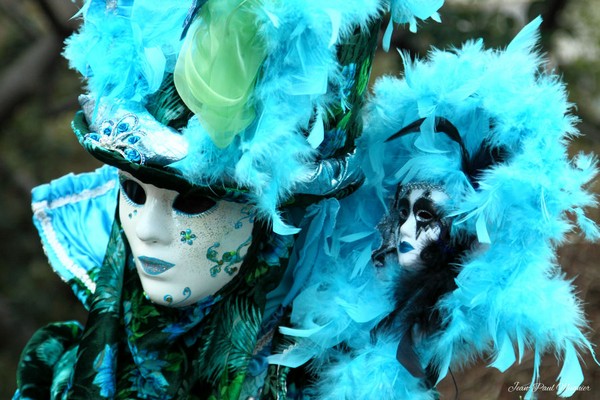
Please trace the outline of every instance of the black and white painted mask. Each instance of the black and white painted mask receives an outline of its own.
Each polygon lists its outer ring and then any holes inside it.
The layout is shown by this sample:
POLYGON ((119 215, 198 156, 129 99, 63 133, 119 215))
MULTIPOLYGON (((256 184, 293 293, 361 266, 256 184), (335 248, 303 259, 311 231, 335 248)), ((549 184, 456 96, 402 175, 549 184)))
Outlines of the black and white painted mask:
POLYGON ((440 207, 448 198, 447 194, 438 186, 422 183, 400 186, 390 210, 390 216, 379 225, 384 237, 384 242, 379 250, 374 255, 375 264, 383 264, 386 257, 395 256, 400 266, 410 270, 418 270, 424 266, 422 254, 423 250, 431 243, 439 240, 442 232, 444 221, 440 213, 440 207))

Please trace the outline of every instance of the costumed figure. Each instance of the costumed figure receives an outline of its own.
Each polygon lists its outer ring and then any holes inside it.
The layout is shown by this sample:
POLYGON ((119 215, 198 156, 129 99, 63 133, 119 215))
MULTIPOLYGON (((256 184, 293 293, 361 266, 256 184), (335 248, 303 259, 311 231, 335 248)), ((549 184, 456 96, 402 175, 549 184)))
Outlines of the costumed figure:
POLYGON ((333 211, 322 240, 329 244, 316 262, 321 266, 294 301, 290 327, 281 327, 291 344, 272 358, 283 365, 296 366, 308 363, 316 374, 316 399, 433 399, 438 395, 434 386, 453 369, 463 367, 478 357, 490 357, 490 365, 504 372, 530 350, 534 356, 534 371, 527 398, 534 397, 541 356, 550 351, 563 361, 556 392, 565 398, 573 394, 584 380, 577 352, 594 350, 586 335, 587 325, 571 279, 567 279, 557 263, 556 249, 576 227, 589 239, 599 239, 597 224, 585 217, 583 209, 597 204, 587 186, 597 173, 595 157, 581 154, 570 160, 567 151, 568 139, 578 134, 564 86, 557 76, 544 70, 544 60, 536 50, 540 18, 527 25, 504 50, 486 50, 479 39, 451 51, 432 50, 427 59, 413 61, 404 54, 404 78, 383 77, 375 83, 374 94, 365 111, 365 129, 358 146, 366 183, 349 198, 327 200, 333 211))
MULTIPOLYGON (((115 398, 181 399, 294 398, 306 395, 305 375, 280 365, 269 365, 267 357, 280 339, 276 327, 288 318, 290 304, 314 268, 303 261, 305 246, 320 247, 311 237, 312 231, 297 227, 316 226, 325 214, 319 207, 307 214, 306 207, 350 194, 365 181, 352 154, 362 130, 361 109, 382 16, 389 8, 393 21, 414 24, 419 15, 410 1, 348 1, 210 0, 206 1, 90 0, 84 2, 82 28, 67 40, 65 55, 86 80, 88 93, 80 97, 81 109, 71 125, 84 148, 107 165, 91 173, 64 177, 33 190, 34 221, 53 269, 71 286, 90 314, 84 326, 77 322, 53 323, 39 330, 24 349, 17 373, 18 389, 14 399, 115 398)), ((428 16, 434 14, 442 1, 427 2, 428 16)))

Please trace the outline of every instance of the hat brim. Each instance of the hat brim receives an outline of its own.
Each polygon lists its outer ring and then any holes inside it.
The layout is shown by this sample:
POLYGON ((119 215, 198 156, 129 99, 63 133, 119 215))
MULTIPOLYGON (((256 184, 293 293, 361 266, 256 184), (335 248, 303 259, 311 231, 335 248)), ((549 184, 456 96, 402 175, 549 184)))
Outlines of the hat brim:
POLYGON ((130 161, 119 152, 100 146, 97 141, 92 140, 89 135, 91 131, 87 122, 84 112, 80 110, 75 115, 71 125, 78 140, 85 150, 101 162, 115 167, 131 174, 142 181, 164 189, 173 190, 183 193, 191 190, 204 192, 209 197, 239 202, 249 202, 250 192, 247 188, 230 186, 225 184, 195 185, 190 182, 177 170, 167 165, 142 164, 130 161))

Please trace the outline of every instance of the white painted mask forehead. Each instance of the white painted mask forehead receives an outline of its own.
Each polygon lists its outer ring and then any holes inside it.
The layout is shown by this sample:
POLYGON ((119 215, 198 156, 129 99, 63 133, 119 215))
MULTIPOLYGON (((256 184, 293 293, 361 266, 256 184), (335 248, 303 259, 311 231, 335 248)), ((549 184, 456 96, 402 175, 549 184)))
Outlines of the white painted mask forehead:
POLYGON ((138 273, 146 295, 155 303, 168 306, 182 307, 193 304, 215 293, 233 279, 238 272, 252 240, 252 230, 254 223, 254 212, 250 205, 209 198, 197 192, 184 193, 160 188, 143 182, 127 173, 120 171, 121 190, 119 205, 119 214, 122 226, 131 248, 138 273))

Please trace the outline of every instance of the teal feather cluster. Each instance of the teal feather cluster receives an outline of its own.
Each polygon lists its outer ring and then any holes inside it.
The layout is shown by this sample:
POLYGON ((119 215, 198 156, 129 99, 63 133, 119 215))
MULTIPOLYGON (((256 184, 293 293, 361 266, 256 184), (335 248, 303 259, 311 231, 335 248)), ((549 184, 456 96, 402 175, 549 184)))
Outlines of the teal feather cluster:
MULTIPOLYGON (((367 38, 376 35, 377 24, 384 12, 390 12, 395 23, 409 23, 413 29, 417 18, 425 19, 435 14, 444 1, 417 2, 410 0, 361 0, 317 2, 306 0, 275 1, 265 0, 252 3, 253 29, 266 54, 247 93, 247 101, 241 105, 240 115, 253 115, 253 120, 245 120, 240 132, 233 132, 227 141, 215 143, 202 119, 189 113, 178 97, 170 95, 164 85, 177 73, 176 66, 186 35, 193 35, 203 21, 198 21, 202 8, 213 5, 215 1, 138 0, 122 2, 86 0, 80 14, 85 18, 81 29, 67 40, 65 54, 71 65, 86 78, 89 94, 97 105, 123 102, 135 105, 134 109, 146 109, 184 135, 189 144, 188 156, 168 167, 195 186, 235 186, 248 189, 261 217, 270 220, 276 233, 289 234, 299 231, 283 220, 278 211, 279 205, 293 194, 295 188, 310 179, 323 151, 327 157, 342 148, 352 150, 354 139, 361 132, 346 132, 343 126, 329 126, 328 119, 356 119, 360 112, 363 94, 375 40, 364 42, 362 60, 345 60, 349 65, 340 65, 338 50, 357 32, 367 38), (346 144, 345 135, 353 136, 346 144), (253 110, 242 109, 245 103, 253 110)), ((244 69, 245 58, 240 56, 240 70, 244 69)), ((361 49, 360 39, 354 45, 361 49)), ((193 62, 214 62, 202 59, 193 62)))
MULTIPOLYGON (((413 61, 404 55, 405 72, 402 78, 384 77, 377 82, 365 116, 365 130, 359 146, 366 185, 347 199, 341 200, 335 215, 336 225, 327 239, 332 251, 321 256, 309 287, 294 301, 293 328, 285 332, 297 339, 298 347, 276 357, 278 362, 296 365, 310 360, 319 377, 318 390, 322 399, 369 398, 375 391, 383 398, 434 398, 434 391, 405 370, 395 358, 401 332, 372 330, 394 306, 390 294, 397 282, 398 264, 375 268, 368 256, 381 245, 381 235, 374 227, 384 217, 398 184, 426 181, 444 187, 450 198, 444 208, 453 219, 451 236, 474 236, 478 240, 459 265, 455 288, 434 304, 442 322, 441 328, 415 343, 415 351, 424 367, 432 368, 441 381, 451 368, 462 367, 478 357, 491 357, 490 365, 502 371, 521 360, 526 350, 534 353, 533 383, 537 381, 541 355, 551 351, 561 359, 563 367, 558 379, 558 395, 571 396, 584 379, 577 355, 581 350, 594 351, 586 334, 587 326, 575 288, 557 264, 556 249, 575 228, 592 241, 599 238, 597 225, 583 214, 586 207, 596 207, 596 199, 587 187, 597 172, 595 156, 580 154, 570 160, 567 153, 568 140, 578 134, 564 85, 557 76, 546 71, 538 47, 540 18, 527 25, 504 50, 485 49, 482 41, 473 41, 450 51, 432 50, 426 59, 413 61), (484 144, 507 151, 502 161, 476 175, 476 186, 461 167, 460 149, 445 135, 435 134, 435 118, 447 118, 459 131, 468 154, 475 154, 484 144), (424 121, 419 132, 386 142, 397 131, 423 117, 424 121)), ((526 398, 536 395, 530 389, 526 398)))
POLYGON ((96 98, 121 99, 143 102, 147 96, 158 90, 166 73, 172 73, 181 44, 179 35, 192 1, 145 1, 109 2, 101 0, 86 0, 80 14, 85 19, 82 28, 66 40, 64 55, 70 62, 70 66, 78 71, 86 80, 89 92, 96 98))

